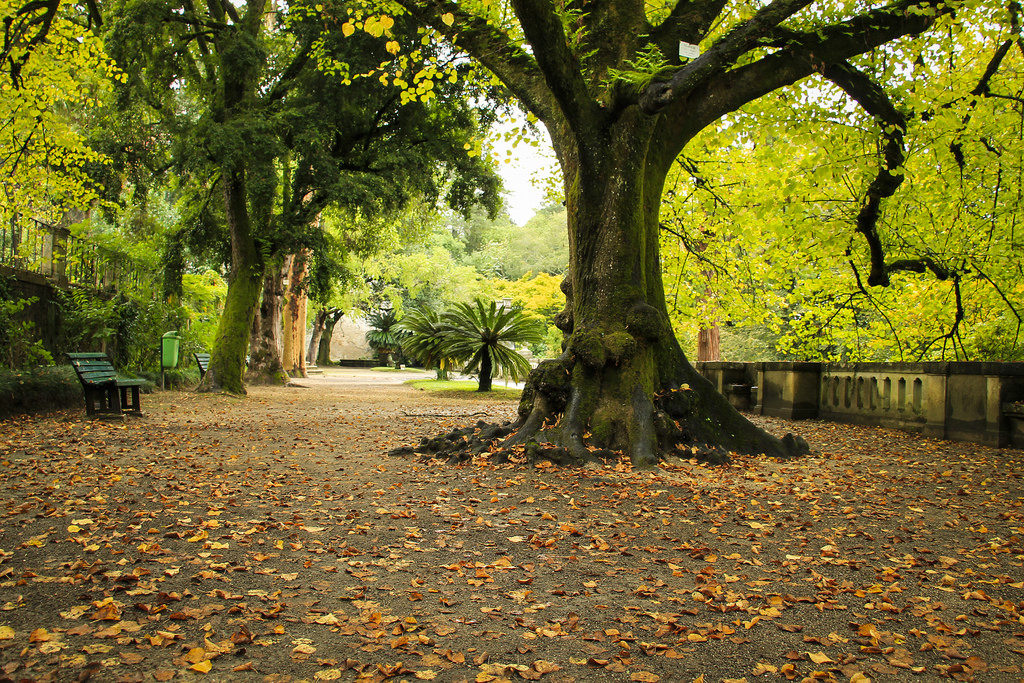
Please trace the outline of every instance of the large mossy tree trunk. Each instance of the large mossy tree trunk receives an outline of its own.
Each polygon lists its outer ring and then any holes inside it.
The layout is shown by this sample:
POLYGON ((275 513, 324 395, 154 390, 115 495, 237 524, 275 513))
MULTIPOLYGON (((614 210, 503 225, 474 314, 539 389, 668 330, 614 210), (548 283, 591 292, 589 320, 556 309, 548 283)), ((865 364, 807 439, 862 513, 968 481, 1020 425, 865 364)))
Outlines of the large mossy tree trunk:
POLYGON ((555 129, 552 136, 565 176, 570 248, 570 269, 563 286, 568 303, 556 322, 567 336, 566 350, 559 359, 542 363, 528 379, 519 411, 521 423, 505 444, 524 444, 534 440, 558 446, 568 459, 581 462, 607 451, 625 451, 635 464, 649 465, 681 445, 702 444, 724 458, 725 451, 783 456, 805 451, 806 445, 790 437, 780 441, 749 422, 691 366, 680 347, 670 323, 662 281, 658 219, 661 194, 674 152, 656 143, 659 120, 634 110, 609 125, 585 132, 555 129))
MULTIPOLYGON (((250 117, 259 85, 263 51, 257 38, 262 34, 265 0, 251 0, 246 3, 244 16, 234 22, 232 30, 213 33, 213 45, 217 58, 209 61, 209 66, 217 65, 218 86, 210 105, 215 134, 210 136, 225 144, 214 146, 220 167, 225 199, 225 211, 231 243, 231 262, 224 308, 219 320, 208 371, 199 385, 199 391, 219 391, 245 395, 243 379, 251 327, 260 298, 264 275, 266 245, 257 243, 257 237, 269 234, 273 203, 272 189, 276 184, 276 171, 264 145, 246 145, 238 130, 245 130, 245 121, 250 117)), ((215 18, 223 23, 227 20, 225 6, 213 4, 209 7, 215 18)))
POLYGON ((224 307, 218 323, 209 369, 199 387, 199 391, 223 391, 236 394, 245 394, 243 378, 249 335, 263 283, 264 264, 252 233, 246 197, 246 180, 244 170, 225 173, 225 203, 232 248, 232 261, 224 307))
MULTIPOLYGON (((942 0, 899 0, 862 6, 852 3, 836 12, 806 11, 808 0, 777 0, 760 4, 750 14, 720 0, 667 2, 651 13, 637 0, 601 0, 570 16, 563 5, 545 0, 510 0, 517 27, 506 34, 505 15, 500 26, 460 5, 422 0, 395 0, 411 15, 444 35, 487 67, 548 130, 563 173, 570 243, 570 269, 563 286, 568 302, 557 322, 567 337, 562 357, 542 363, 529 376, 520 407, 520 419, 504 443, 578 462, 594 457, 594 451, 625 450, 636 464, 649 464, 681 445, 707 445, 712 453, 736 452, 790 455, 806 451, 806 443, 789 435, 779 441, 745 419, 690 365, 670 325, 660 267, 659 214, 662 191, 671 164, 697 134, 759 98, 817 74, 833 81, 870 112, 893 109, 882 88, 847 60, 900 38, 924 31, 956 5, 942 0), (700 54, 676 57, 685 43, 700 54)), ((466 433, 445 436, 453 456, 465 454, 466 433)), ((472 448, 481 453, 491 446, 478 433, 472 448)))

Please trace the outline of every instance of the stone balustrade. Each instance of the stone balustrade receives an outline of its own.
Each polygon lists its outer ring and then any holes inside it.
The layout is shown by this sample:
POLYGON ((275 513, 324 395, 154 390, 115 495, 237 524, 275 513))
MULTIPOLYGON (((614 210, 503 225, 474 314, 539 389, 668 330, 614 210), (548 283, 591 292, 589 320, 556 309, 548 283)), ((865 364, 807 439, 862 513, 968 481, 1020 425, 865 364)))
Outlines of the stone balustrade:
POLYGON ((743 409, 743 387, 755 386, 750 407, 756 413, 791 419, 817 418, 832 421, 881 426, 914 431, 937 438, 976 442, 999 447, 1012 444, 1022 448, 1018 418, 1006 405, 1024 400, 1024 363, 935 362, 929 363, 871 363, 837 364, 794 362, 737 363, 732 362, 697 362, 697 369, 738 407, 743 409))

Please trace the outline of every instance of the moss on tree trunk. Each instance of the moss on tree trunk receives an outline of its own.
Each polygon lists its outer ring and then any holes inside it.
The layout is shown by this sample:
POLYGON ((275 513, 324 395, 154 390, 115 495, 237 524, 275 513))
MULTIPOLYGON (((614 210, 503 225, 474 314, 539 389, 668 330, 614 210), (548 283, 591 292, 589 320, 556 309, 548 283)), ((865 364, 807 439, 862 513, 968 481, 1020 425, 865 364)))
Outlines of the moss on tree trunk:
POLYGON ((209 369, 199 387, 199 391, 222 391, 241 395, 245 395, 243 377, 250 330, 262 288, 264 265, 251 231, 248 208, 246 200, 244 170, 225 173, 225 202, 232 247, 232 264, 224 308, 218 323, 209 369))

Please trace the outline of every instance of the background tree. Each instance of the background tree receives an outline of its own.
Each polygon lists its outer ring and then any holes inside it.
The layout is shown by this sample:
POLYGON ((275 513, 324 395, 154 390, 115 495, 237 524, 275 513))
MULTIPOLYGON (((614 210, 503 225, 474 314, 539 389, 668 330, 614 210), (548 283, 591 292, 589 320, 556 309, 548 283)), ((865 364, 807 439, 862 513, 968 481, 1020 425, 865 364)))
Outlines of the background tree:
MULTIPOLYGON (((388 51, 367 36, 346 41, 342 35, 322 37, 312 5, 294 2, 281 12, 268 13, 260 0, 237 7, 217 4, 200 9, 190 3, 133 1, 118 6, 110 23, 111 48, 130 75, 126 104, 147 103, 177 144, 177 165, 203 173, 223 192, 232 255, 228 294, 205 383, 207 388, 244 392, 241 375, 250 329, 255 339, 249 377, 284 378, 276 341, 285 259, 319 243, 315 217, 332 204, 372 211, 396 211, 413 197, 443 198, 461 208, 480 200, 494 207, 498 180, 487 164, 472 151, 480 120, 459 97, 401 103, 400 90, 319 66, 328 62, 357 73, 377 63, 388 51)), ((436 90, 459 88, 458 80, 436 90)))
POLYGON ((493 301, 487 302, 478 299, 471 303, 457 304, 454 309, 445 313, 441 318, 444 329, 445 352, 465 363, 462 373, 478 373, 478 392, 491 391, 492 377, 495 373, 506 374, 515 381, 525 377, 530 371, 530 363, 513 347, 517 344, 527 344, 539 342, 543 337, 543 327, 516 308, 502 307, 493 301))
POLYGON ((382 364, 386 364, 393 358, 397 368, 400 363, 399 352, 402 346, 403 338, 403 330, 399 324, 399 317, 395 310, 388 308, 368 314, 367 323, 370 328, 366 335, 366 341, 374 351, 382 364))
POLYGON ((446 327, 439 313, 434 308, 418 307, 406 312, 398 326, 406 333, 401 341, 403 352, 409 357, 423 364, 423 368, 436 369, 436 379, 445 381, 449 379, 449 371, 458 360, 449 349, 449 345, 445 337, 446 327))

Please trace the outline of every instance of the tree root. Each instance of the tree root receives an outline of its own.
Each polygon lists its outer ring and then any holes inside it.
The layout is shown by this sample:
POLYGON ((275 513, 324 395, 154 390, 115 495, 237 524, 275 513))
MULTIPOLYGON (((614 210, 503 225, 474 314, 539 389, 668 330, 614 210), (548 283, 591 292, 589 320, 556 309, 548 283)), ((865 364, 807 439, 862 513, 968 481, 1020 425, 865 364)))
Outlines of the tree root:
POLYGON ((566 355, 556 360, 544 362, 531 374, 523 394, 517 421, 493 425, 480 420, 475 425, 423 440, 415 447, 402 447, 389 452, 394 456, 415 456, 425 461, 442 460, 455 464, 481 458, 494 463, 535 463, 546 460, 562 466, 580 466, 628 457, 635 466, 653 467, 663 458, 675 457, 715 464, 729 463, 731 453, 755 454, 761 453, 774 457, 791 457, 809 453, 809 448, 803 438, 789 434, 779 439, 763 431, 737 412, 708 382, 698 375, 685 378, 693 382, 649 396, 638 387, 628 408, 628 453, 607 448, 588 433, 595 408, 570 381, 571 359, 566 355))

